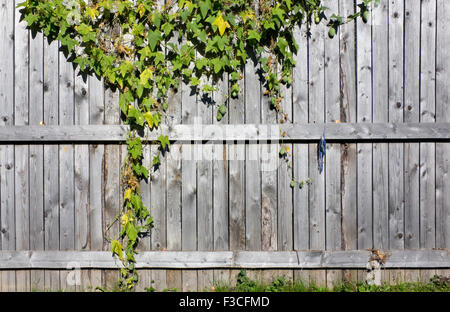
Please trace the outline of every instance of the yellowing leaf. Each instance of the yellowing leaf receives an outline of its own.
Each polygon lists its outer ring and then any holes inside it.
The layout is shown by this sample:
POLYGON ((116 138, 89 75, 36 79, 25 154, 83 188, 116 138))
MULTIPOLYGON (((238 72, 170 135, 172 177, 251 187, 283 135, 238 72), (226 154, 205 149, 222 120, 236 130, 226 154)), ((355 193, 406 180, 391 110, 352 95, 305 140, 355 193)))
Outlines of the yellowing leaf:
POLYGON ((119 241, 115 240, 114 239, 111 243, 111 249, 112 253, 117 255, 122 262, 123 260, 123 248, 119 241))
POLYGON ((153 114, 149 111, 143 114, 143 115, 147 122, 150 128, 153 128, 154 125, 153 114))
POLYGON ((128 222, 132 222, 133 220, 131 213, 131 212, 129 209, 126 214, 122 215, 121 222, 123 227, 125 227, 126 226, 128 222))
POLYGON ((132 190, 131 189, 127 189, 125 192, 124 197, 124 201, 128 200, 132 200, 131 199, 132 190))
POLYGON ((153 79, 153 70, 150 68, 146 68, 140 75, 140 82, 143 86, 144 85, 148 82, 149 79, 153 79))
POLYGON ((143 4, 142 3, 138 6, 139 8, 139 13, 141 19, 145 13, 146 10, 143 4))
POLYGON ((126 225, 129 221, 128 215, 126 214, 124 214, 121 219, 122 219, 122 226, 126 226, 126 225))
POLYGON ((90 17, 93 21, 95 18, 95 17, 99 15, 99 11, 95 8, 97 7, 90 8, 92 7, 87 7, 85 13, 85 15, 90 17))
POLYGON ((222 15, 219 13, 218 17, 215 20, 212 25, 214 25, 218 27, 220 35, 223 36, 223 33, 224 35, 226 29, 231 27, 229 23, 223 19, 222 15))

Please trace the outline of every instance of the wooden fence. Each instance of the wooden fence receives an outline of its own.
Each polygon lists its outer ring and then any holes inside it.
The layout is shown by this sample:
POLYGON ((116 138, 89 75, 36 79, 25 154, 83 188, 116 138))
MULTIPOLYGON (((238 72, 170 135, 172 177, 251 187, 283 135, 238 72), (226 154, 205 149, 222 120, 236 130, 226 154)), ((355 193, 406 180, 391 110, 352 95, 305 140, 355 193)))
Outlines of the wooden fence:
MULTIPOLYGON (((283 108, 290 118, 290 123, 280 124, 265 98, 253 63, 246 66, 239 99, 227 99, 229 87, 226 77, 213 97, 216 103, 226 102, 227 114, 219 123, 215 118, 217 106, 206 106, 183 85, 180 92, 170 96, 170 116, 166 131, 174 142, 159 170, 152 173, 152 182, 141 186, 145 203, 156 220, 152 236, 142 240, 137 265, 141 272, 138 290, 149 287, 153 279, 156 289, 203 290, 215 281, 233 281, 239 268, 249 268, 251 277, 269 281, 274 275, 284 275, 329 285, 342 279, 364 279, 366 266, 374 253, 368 249, 379 249, 388 254, 383 275, 385 281, 427 279, 434 274, 449 274, 450 262, 450 84, 450 2, 446 0, 382 1, 367 25, 359 21, 343 26, 334 40, 328 40, 326 26, 314 26, 310 40, 302 30, 295 33, 300 47, 292 86, 284 88, 283 108), (317 143, 324 130, 328 142, 324 172, 318 172, 317 143), (301 189, 289 187, 293 176, 299 179, 311 178, 312 184, 301 189), (267 151, 275 151, 276 168, 271 171, 263 157, 267 151), (289 162, 279 160, 279 142, 289 147, 289 162), (200 152, 217 158, 198 160, 195 156, 200 152), (268 135, 268 125, 279 127, 268 135)), ((111 286, 118 276, 117 262, 111 255, 103 231, 117 214, 122 204, 121 164, 127 149, 123 144, 126 128, 121 124, 117 93, 104 89, 102 83, 93 77, 83 82, 59 51, 56 42, 49 46, 40 33, 33 39, 20 21, 13 0, 0 0, 0 200, 0 290, 79 290, 102 285, 111 286)), ((355 11, 354 0, 328 1, 324 5, 344 15, 355 11)), ((157 145, 145 145, 147 166, 157 145)), ((154 140, 156 133, 148 133, 148 140, 154 140)))

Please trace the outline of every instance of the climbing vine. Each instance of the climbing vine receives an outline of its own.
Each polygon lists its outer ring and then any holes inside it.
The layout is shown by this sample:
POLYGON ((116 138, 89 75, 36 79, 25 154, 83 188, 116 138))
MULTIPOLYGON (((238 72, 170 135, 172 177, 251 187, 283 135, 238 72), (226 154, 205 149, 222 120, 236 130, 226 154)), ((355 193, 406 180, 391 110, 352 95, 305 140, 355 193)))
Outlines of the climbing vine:
MULTIPOLYGON (((135 264, 136 247, 140 237, 148 234, 153 226, 153 220, 147 208, 142 203, 139 187, 140 181, 149 179, 149 170, 157 170, 165 151, 169 150, 170 142, 168 136, 161 134, 158 139, 159 148, 152 160, 153 169, 143 166, 142 140, 140 134, 147 128, 152 131, 158 128, 167 118, 168 96, 170 89, 176 92, 181 80, 188 85, 197 93, 208 99, 216 89, 216 84, 226 73, 229 77, 231 97, 237 98, 240 90, 239 84, 245 64, 251 59, 261 68, 261 79, 271 107, 279 114, 281 123, 288 120, 280 104, 283 98, 281 85, 292 84, 292 70, 295 65, 294 56, 299 49, 294 37, 294 31, 299 27, 311 27, 315 24, 325 23, 329 27, 328 36, 333 39, 341 25, 360 17, 367 23, 371 2, 380 0, 361 0, 355 14, 343 18, 334 14, 328 17, 321 0, 260 0, 256 1, 234 0, 166 0, 164 6, 153 0, 28 0, 18 5, 22 16, 33 33, 42 32, 50 43, 58 39, 62 52, 79 68, 80 74, 96 76, 103 79, 106 86, 120 91, 119 104, 123 121, 130 126, 127 142, 128 150, 122 176, 124 187, 124 203, 120 213, 113 222, 121 222, 121 231, 112 238, 108 238, 109 225, 105 235, 111 243, 111 250, 123 263, 121 285, 131 290, 138 280, 135 264)), ((226 105, 217 102, 218 108, 216 117, 219 121, 226 113, 226 105)), ((291 186, 298 184, 301 188, 304 183, 293 178, 291 186)), ((288 153, 283 146, 280 155, 288 153)))

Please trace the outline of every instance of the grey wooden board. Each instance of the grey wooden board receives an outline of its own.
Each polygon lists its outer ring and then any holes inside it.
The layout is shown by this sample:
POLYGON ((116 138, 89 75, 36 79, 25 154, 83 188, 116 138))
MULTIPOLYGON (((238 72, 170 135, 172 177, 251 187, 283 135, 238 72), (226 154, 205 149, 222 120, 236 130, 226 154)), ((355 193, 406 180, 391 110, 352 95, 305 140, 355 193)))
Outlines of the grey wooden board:
MULTIPOLYGON (((387 123, 379 122, 361 124, 351 123, 330 123, 324 124, 319 122, 312 124, 295 123, 297 124, 261 125, 250 124, 202 126, 196 131, 196 125, 175 125, 170 129, 166 126, 161 126, 161 131, 169 136, 170 140, 176 143, 184 143, 188 144, 192 141, 202 141, 206 143, 229 141, 273 141, 296 142, 314 142, 319 140, 325 128, 327 142, 396 142, 419 141, 446 142, 450 141, 450 122, 424 123, 387 123), (282 132, 286 133, 286 137, 281 137, 282 132)), ((127 126, 114 125, 44 126, 5 126, 0 129, 0 143, 4 144, 13 142, 17 144, 22 142, 35 143, 81 142, 116 143, 126 141, 127 126)), ((145 140, 156 141, 160 132, 150 132, 143 135, 145 140)))
MULTIPOLYGON (((404 94, 403 89, 403 48, 404 30, 403 26, 404 13, 404 3, 401 1, 396 1, 389 3, 389 38, 388 42, 389 56, 389 73, 388 100, 389 104, 388 117, 390 122, 403 122, 403 110, 404 106, 403 99, 404 94)), ((399 143, 393 143, 388 146, 388 160, 389 191, 388 200, 389 222, 389 247, 393 249, 399 249, 404 248, 404 169, 404 159, 403 144, 399 143)))
MULTIPOLYGON (((261 170, 259 158, 259 147, 255 144, 251 144, 245 147, 245 211, 245 249, 250 250, 260 250, 262 242, 262 226, 261 207, 262 201, 261 170)), ((244 113, 245 123, 259 123, 261 118, 260 105, 260 86, 258 77, 254 70, 254 65, 252 61, 248 61, 245 67, 244 77, 245 81, 245 111, 244 113), (251 100, 255 101, 252 106, 251 100)), ((236 124, 229 127, 237 128, 236 124)))
MULTIPOLYGON (((376 123, 388 121, 388 85, 389 81, 388 70, 388 66, 389 62, 387 53, 388 49, 388 2, 381 2, 379 6, 372 12, 372 63, 371 67, 372 71, 372 121, 376 123)), ((373 158, 372 177, 373 198, 372 202, 373 206, 372 237, 373 239, 372 246, 378 248, 388 248, 388 241, 386 233, 388 233, 388 147, 386 143, 373 144, 373 158)))
MULTIPOLYGON (((417 82, 420 78, 421 49, 428 49, 426 44, 422 44, 420 38, 421 36, 420 27, 429 21, 421 20, 421 3, 412 1, 405 1, 405 8, 404 27, 405 31, 404 46, 404 103, 404 122, 418 122, 420 117, 420 93, 421 88, 417 88, 417 82)), ((405 237, 405 248, 420 248, 420 242, 419 240, 420 208, 419 157, 420 157, 419 144, 415 143, 406 143, 404 146, 404 167, 405 173, 404 180, 405 208, 404 215, 405 237)), ((408 275, 414 276, 415 272, 409 272, 408 275)), ((430 59, 434 62, 434 57, 430 59)), ((429 56, 424 57, 429 58, 429 56)))
MULTIPOLYGON (((361 35, 357 29, 357 22, 344 25, 340 30, 340 92, 342 96, 340 103, 340 114, 339 118, 341 122, 349 123, 353 123, 357 122, 358 91, 357 84, 357 64, 360 65, 357 60, 358 55, 357 50, 364 37, 356 38, 357 34, 361 35), (354 44, 358 41, 358 45, 354 44)), ((342 248, 346 250, 357 248, 357 155, 357 148, 356 144, 342 144, 340 149, 341 155, 340 173, 342 216, 342 248)), ((339 3, 340 14, 344 16, 355 13, 355 8, 352 2, 341 0, 339 3)), ((370 40, 365 40, 365 45, 370 40)))
MULTIPOLYGON (((450 5, 448 1, 442 0, 437 0, 437 39, 436 64, 436 122, 450 121, 450 111, 448 103, 450 99, 450 91, 448 87, 448 79, 450 72, 449 52, 447 48, 450 44, 449 31, 449 23, 450 5)), ((436 144, 436 235, 436 247, 446 247, 450 246, 450 191, 450 180, 449 176, 450 168, 450 146, 447 144, 436 144)))
MULTIPOLYGON (((295 33, 295 39, 300 45, 296 58, 297 66, 293 71, 293 82, 292 89, 293 107, 292 118, 294 123, 307 123, 308 118, 308 42, 307 31, 297 29, 295 33)), ((295 186, 293 197, 293 247, 296 249, 309 249, 309 214, 308 187, 301 188, 295 186)), ((303 181, 308 178, 308 144, 294 144, 292 149, 293 165, 293 176, 297 179, 303 181)))
MULTIPOLYGON (((422 14, 421 18, 420 65, 420 109, 418 113, 421 122, 436 122, 436 60, 436 0, 421 1, 421 10, 422 14)), ((431 248, 436 247, 436 227, 435 223, 436 217, 436 145, 433 143, 419 143, 420 160, 417 174, 420 176, 420 187, 419 192, 420 196, 418 216, 411 217, 415 222, 417 228, 416 233, 419 239, 421 248, 431 248)), ((441 102, 440 105, 447 105, 441 102)))
MULTIPOLYGON (((30 209, 29 201, 30 197, 29 192, 29 145, 14 146, 14 185, 15 221, 16 239, 15 246, 16 250, 26 250, 30 249, 30 209)), ((14 34, 15 43, 14 48, 14 76, 15 80, 14 87, 14 125, 27 125, 29 122, 29 92, 24 92, 24 90, 28 90, 30 82, 29 73, 29 65, 30 55, 28 35, 30 34, 23 24, 18 24, 19 19, 16 8, 14 34)), ((16 272, 16 291, 27 291, 31 290, 30 272, 26 270, 16 272)), ((19 2, 15 1, 16 5, 19 2)))
MULTIPOLYGON (((371 252, 364 250, 338 251, 325 251, 320 251, 145 251, 136 255, 136 268, 173 269, 205 269, 222 268, 226 269, 239 268, 298 268, 311 269, 318 268, 322 269, 327 268, 356 268, 365 269, 371 256, 371 252)), ((4 270, 23 269, 66 269, 69 263, 75 263, 81 268, 115 269, 121 266, 120 260, 107 251, 0 251, 0 269, 4 270)), ((418 249, 416 250, 392 250, 387 252, 387 259, 384 264, 383 268, 450 268, 450 251, 446 249, 418 249)))
MULTIPOLYGON (((229 160, 229 200, 229 223, 228 227, 229 235, 229 248, 232 250, 245 250, 245 207, 246 203, 245 190, 245 147, 242 141, 237 141, 232 144, 227 144, 229 160)), ((237 98, 230 98, 229 103, 228 112, 229 124, 243 124, 245 120, 245 107, 241 101, 244 95, 245 88, 244 84, 245 80, 240 80, 239 83, 240 90, 237 98)))
MULTIPOLYGON (((29 236, 31 250, 44 250, 44 224, 42 216, 44 208, 43 195, 44 190, 42 182, 44 178, 43 157, 43 153, 44 149, 42 145, 30 145, 29 172, 29 176, 30 198, 29 202, 30 206, 30 233, 34 233, 29 236)), ((43 107, 43 96, 44 92, 43 83, 44 79, 43 68, 44 64, 43 60, 44 52, 43 34, 37 34, 36 38, 30 41, 30 70, 30 83, 29 88, 30 98, 33 99, 33 105, 29 105, 29 124, 34 125, 38 125, 44 120, 43 107)), ((44 289, 44 271, 40 270, 33 270, 31 273, 31 289, 44 289)))

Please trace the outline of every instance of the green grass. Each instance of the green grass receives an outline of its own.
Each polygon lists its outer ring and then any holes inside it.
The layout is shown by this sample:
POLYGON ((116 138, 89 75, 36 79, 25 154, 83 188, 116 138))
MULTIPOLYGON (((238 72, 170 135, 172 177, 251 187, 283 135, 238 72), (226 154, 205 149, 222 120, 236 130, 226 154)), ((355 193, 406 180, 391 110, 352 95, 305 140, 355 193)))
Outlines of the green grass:
POLYGON ((300 281, 293 282, 288 280, 284 277, 279 277, 269 284, 265 284, 249 279, 244 269, 239 274, 235 285, 228 285, 221 283, 215 285, 215 292, 450 292, 450 277, 435 276, 427 283, 422 282, 408 283, 399 283, 394 285, 386 284, 379 286, 371 285, 361 282, 356 283, 348 282, 343 282, 330 289, 326 287, 319 287, 313 283, 307 284, 300 281))

